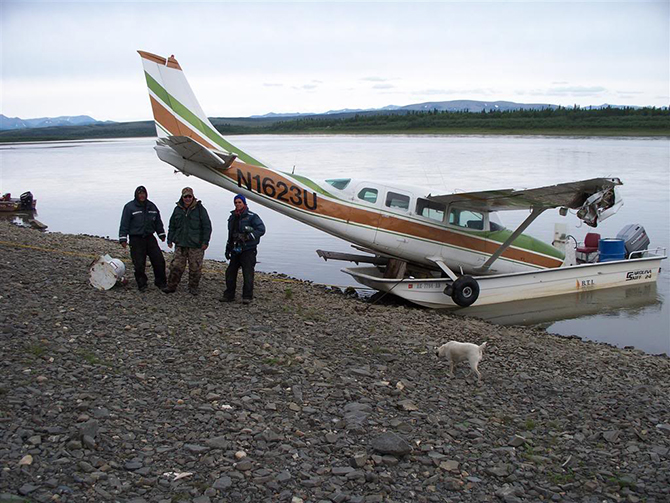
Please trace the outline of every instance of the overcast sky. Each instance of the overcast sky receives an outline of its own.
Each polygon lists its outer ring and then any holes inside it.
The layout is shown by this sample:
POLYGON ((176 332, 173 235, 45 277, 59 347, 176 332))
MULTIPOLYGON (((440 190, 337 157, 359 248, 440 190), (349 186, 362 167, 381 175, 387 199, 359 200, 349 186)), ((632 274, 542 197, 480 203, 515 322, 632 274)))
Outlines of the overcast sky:
POLYGON ((208 116, 245 116, 275 112, 321 112, 345 108, 368 108, 460 99, 591 106, 602 104, 667 106, 670 102, 669 2, 503 2, 357 3, 97 2, 15 2, 2 0, 2 114, 24 118, 86 114, 100 120, 150 120, 151 113, 138 49, 177 58, 208 116))

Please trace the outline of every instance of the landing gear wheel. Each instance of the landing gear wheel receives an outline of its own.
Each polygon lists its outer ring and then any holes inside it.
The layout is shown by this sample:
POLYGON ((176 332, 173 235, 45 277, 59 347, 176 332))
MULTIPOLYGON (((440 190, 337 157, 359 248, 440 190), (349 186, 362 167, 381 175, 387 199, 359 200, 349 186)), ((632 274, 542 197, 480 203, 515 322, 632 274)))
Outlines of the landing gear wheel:
POLYGON ((467 307, 473 304, 478 298, 480 290, 479 286, 476 280, 470 276, 462 276, 455 281, 452 286, 452 293, 451 297, 456 304, 462 307, 467 307))

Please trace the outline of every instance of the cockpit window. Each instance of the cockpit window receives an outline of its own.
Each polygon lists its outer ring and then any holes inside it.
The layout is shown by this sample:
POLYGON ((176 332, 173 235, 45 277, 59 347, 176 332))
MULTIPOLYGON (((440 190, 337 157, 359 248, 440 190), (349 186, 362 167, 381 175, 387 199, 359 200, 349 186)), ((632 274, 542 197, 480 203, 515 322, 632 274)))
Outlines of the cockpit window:
POLYGON ((349 178, 342 178, 338 179, 333 179, 325 180, 326 182, 335 188, 341 190, 345 189, 349 184, 352 180, 349 178))
POLYGON ((483 214, 469 210, 464 210, 456 208, 452 208, 449 213, 449 224, 461 227, 477 230, 484 230, 484 221, 483 214))
POLYGON ((360 190, 357 197, 360 199, 372 204, 376 203, 378 195, 378 190, 373 188, 364 188, 360 190))
POLYGON ((446 210, 446 205, 436 202, 425 199, 419 198, 417 200, 416 213, 424 217, 440 222, 444 221, 444 217, 446 210))
POLYGON ((405 195, 389 191, 386 197, 386 201, 385 205, 390 208, 393 208, 405 210, 409 209, 410 197, 405 195))
POLYGON ((493 231, 500 231, 505 229, 505 227, 501 221, 497 213, 493 212, 494 213, 489 213, 489 222, 490 230, 493 231))

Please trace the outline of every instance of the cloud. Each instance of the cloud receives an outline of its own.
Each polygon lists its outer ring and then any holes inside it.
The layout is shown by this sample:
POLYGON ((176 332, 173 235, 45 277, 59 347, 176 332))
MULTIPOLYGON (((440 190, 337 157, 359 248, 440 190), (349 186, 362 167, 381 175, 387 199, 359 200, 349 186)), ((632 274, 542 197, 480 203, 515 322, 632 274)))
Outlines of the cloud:
POLYGON ((263 83, 263 86, 266 87, 283 87, 283 84, 279 83, 263 83))
POLYGON ((607 89, 601 86, 559 86, 555 87, 530 89, 521 89, 513 91, 517 95, 544 96, 576 96, 580 97, 597 96, 607 92, 607 89))
POLYGON ((630 97, 644 94, 643 92, 639 91, 616 91, 616 95, 617 94, 620 96, 625 96, 630 97))
POLYGON ((376 82, 385 82, 391 79, 389 79, 384 78, 375 76, 369 76, 371 77, 366 77, 359 79, 363 81, 376 82))
POLYGON ((432 96, 439 95, 458 95, 462 96, 483 95, 493 95, 495 94, 494 90, 485 88, 469 88, 465 89, 426 89, 415 91, 411 94, 420 95, 432 96))
POLYGON ((395 88, 395 86, 391 84, 376 84, 371 87, 374 89, 388 89, 395 88))
POLYGON ((607 90, 603 87, 599 86, 564 86, 558 87, 549 88, 548 91, 551 94, 556 94, 585 95, 594 95, 601 94, 607 90))
POLYGON ((292 89, 299 90, 312 90, 316 88, 317 86, 317 84, 304 84, 300 86, 292 86, 292 89))

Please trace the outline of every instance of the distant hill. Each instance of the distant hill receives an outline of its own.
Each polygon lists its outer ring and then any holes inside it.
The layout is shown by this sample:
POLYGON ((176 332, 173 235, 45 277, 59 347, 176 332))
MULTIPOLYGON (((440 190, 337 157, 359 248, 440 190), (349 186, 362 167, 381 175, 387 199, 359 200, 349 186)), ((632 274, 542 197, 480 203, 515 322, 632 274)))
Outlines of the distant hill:
POLYGON ((331 110, 324 113, 276 113, 272 112, 262 115, 251 116, 251 118, 275 118, 298 117, 321 115, 325 115, 350 116, 357 113, 384 112, 401 113, 404 111, 447 111, 456 112, 467 111, 471 112, 494 111, 528 110, 533 109, 537 110, 550 109, 555 109, 558 105, 548 104, 529 104, 504 101, 487 102, 472 100, 451 100, 453 101, 427 102, 402 106, 390 105, 380 108, 331 110))
POLYGON ((87 115, 71 116, 62 116, 53 118, 47 117, 28 119, 22 119, 18 117, 13 118, 0 114, 0 130, 16 130, 51 127, 72 126, 81 126, 93 124, 98 124, 109 123, 112 121, 98 121, 87 115))
POLYGON ((477 113, 484 111, 488 112, 493 111, 533 110, 557 109, 557 105, 540 103, 534 103, 530 104, 501 101, 488 102, 472 100, 451 100, 453 101, 428 102, 403 106, 398 108, 401 110, 428 111, 438 110, 437 111, 459 112, 463 111, 477 113))
MULTIPOLYGON (((389 105, 381 108, 351 109, 332 110, 322 113, 276 113, 272 112, 262 115, 253 115, 248 118, 255 119, 281 119, 301 117, 328 116, 337 116, 343 118, 350 117, 357 114, 402 113, 409 111, 428 111, 455 112, 470 112, 474 113, 498 111, 533 110, 557 109, 558 105, 543 103, 520 103, 504 101, 452 100, 450 101, 428 102, 407 105, 403 106, 389 105)), ((637 109, 642 107, 636 106, 626 106, 606 104, 584 106, 580 108, 594 110, 610 107, 615 108, 628 108, 637 109)))

